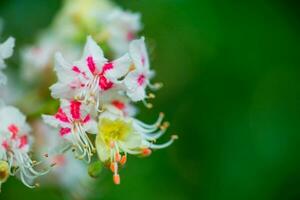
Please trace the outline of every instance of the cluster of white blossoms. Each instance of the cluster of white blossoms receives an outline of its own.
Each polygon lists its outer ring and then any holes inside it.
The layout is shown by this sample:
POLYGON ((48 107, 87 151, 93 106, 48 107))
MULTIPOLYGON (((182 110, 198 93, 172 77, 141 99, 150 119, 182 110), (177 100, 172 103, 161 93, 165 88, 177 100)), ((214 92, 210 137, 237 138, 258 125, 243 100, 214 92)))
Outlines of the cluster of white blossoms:
POLYGON ((36 79, 36 76, 42 75, 46 71, 53 66, 53 54, 57 51, 62 52, 66 58, 73 60, 80 56, 81 49, 84 44, 87 35, 91 35, 98 42, 102 43, 109 52, 109 56, 119 56, 128 50, 130 41, 134 39, 142 27, 140 20, 140 14, 126 11, 123 10, 108 0, 65 0, 62 8, 55 18, 51 26, 40 34, 35 44, 24 47, 21 53, 22 57, 22 64, 23 76, 25 80, 32 81, 36 79))
POLYGON ((163 117, 162 113, 154 124, 145 124, 134 117, 134 109, 130 102, 142 101, 145 105, 149 106, 150 104, 146 102, 146 98, 153 98, 153 94, 146 94, 146 88, 157 89, 159 85, 153 85, 149 82, 153 74, 149 66, 149 60, 144 38, 131 41, 129 45, 129 52, 118 58, 112 61, 106 59, 102 50, 93 39, 90 35, 87 39, 82 56, 78 61, 70 62, 66 61, 60 53, 55 54, 56 61, 55 70, 59 81, 50 87, 52 96, 60 100, 61 104, 56 114, 43 116, 45 122, 59 129, 59 135, 72 143, 76 158, 85 160, 90 163, 92 155, 97 152, 101 161, 109 164, 110 168, 114 173, 113 177, 114 183, 119 184, 120 182, 118 171, 119 166, 125 164, 127 159, 127 154, 149 155, 152 149, 166 148, 178 137, 173 135, 170 140, 163 144, 154 144, 157 139, 167 130, 168 123, 162 123, 163 117), (91 140, 88 134, 96 134, 95 145, 91 140))
MULTIPOLYGON (((24 80, 23 92, 24 96, 18 104, 30 119, 31 127, 26 123, 25 116, 17 108, 0 103, 0 185, 11 175, 17 175, 25 185, 32 188, 36 186, 35 178, 50 172, 50 176, 45 176, 41 179, 41 183, 55 183, 76 196, 86 196, 87 190, 84 186, 93 183, 91 178, 99 175, 97 170, 106 165, 113 172, 113 180, 114 184, 120 184, 119 170, 126 163, 128 155, 149 156, 153 150, 168 147, 178 137, 174 134, 164 143, 155 143, 166 131, 169 125, 164 119, 164 114, 160 113, 156 121, 151 124, 144 123, 136 118, 137 110, 135 103, 141 102, 148 108, 153 107, 149 100, 155 97, 152 92, 162 87, 159 83, 152 84, 151 80, 155 74, 151 69, 148 52, 144 37, 139 37, 138 33, 141 29, 140 14, 123 10, 107 0, 65 0, 62 8, 58 13, 50 27, 41 33, 34 44, 21 48, 21 70, 24 80), (31 158, 33 140, 36 152, 44 162, 37 162, 31 158), (91 177, 86 176, 88 170, 91 177), (48 92, 50 86, 51 98, 48 92), (52 108, 57 108, 56 113, 52 108), (27 90, 26 84, 30 85, 27 90), (92 166, 97 166, 95 170, 92 166)), ((9 38, 0 45, 0 85, 6 83, 6 78, 1 70, 5 68, 4 60, 12 55, 14 44, 14 38, 9 38)))
MULTIPOLYGON (((47 173, 47 170, 42 172, 37 171, 35 168, 39 163, 31 159, 29 155, 32 145, 32 138, 30 134, 31 128, 27 123, 24 114, 20 112, 17 108, 7 105, 0 98, 0 189, 2 184, 7 180, 9 176, 17 175, 26 186, 31 187, 31 188, 36 186, 33 183, 34 179, 41 175, 47 173)), ((4 69, 6 66, 4 60, 8 58, 12 55, 15 42, 14 38, 10 37, 4 42, 0 46, 0 69, 4 69)), ((5 87, 6 81, 6 76, 0 71, 0 77, 1 89, 5 87)))

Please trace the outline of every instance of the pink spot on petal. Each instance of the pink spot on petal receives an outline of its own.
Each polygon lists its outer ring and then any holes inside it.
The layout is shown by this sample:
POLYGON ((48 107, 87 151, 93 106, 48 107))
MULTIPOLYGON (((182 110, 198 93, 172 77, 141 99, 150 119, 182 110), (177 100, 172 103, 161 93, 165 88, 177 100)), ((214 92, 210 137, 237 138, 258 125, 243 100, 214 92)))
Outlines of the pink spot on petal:
POLYGON ((20 141, 19 148, 21 148, 28 144, 28 140, 27 135, 24 135, 20 137, 20 141))
POLYGON ((73 65, 72 70, 77 73, 81 73, 80 69, 76 66, 74 66, 73 65))
POLYGON ((104 65, 102 69, 102 72, 99 74, 102 75, 108 70, 113 69, 114 66, 112 62, 109 62, 105 64, 104 65))
POLYGON ((114 106, 120 110, 123 110, 125 108, 125 104, 122 102, 118 100, 113 100, 112 103, 114 106))
POLYGON ((100 76, 99 83, 100 88, 103 90, 107 90, 113 87, 113 83, 110 81, 104 76, 100 76))
POLYGON ((87 116, 83 119, 83 123, 88 123, 86 122, 90 121, 91 117, 90 119, 90 115, 85 115, 87 116))
POLYGON ((96 65, 93 59, 93 57, 89 56, 88 58, 87 56, 86 62, 87 60, 87 65, 91 73, 94 74, 96 70, 96 65))
POLYGON ((19 133, 19 128, 14 124, 12 124, 8 126, 8 129, 11 133, 11 137, 12 139, 16 139, 17 135, 18 131, 19 133))
POLYGON ((54 117, 62 122, 69 123, 70 122, 65 112, 64 112, 60 107, 58 111, 54 116, 54 117))
POLYGON ((61 136, 63 136, 71 132, 71 129, 69 128, 61 128, 60 131, 59 131, 61 136))
POLYGON ((8 140, 6 140, 2 142, 2 145, 4 149, 8 150, 9 149, 9 145, 7 141, 8 140))
POLYGON ((70 104, 70 111, 73 119, 77 120, 80 119, 80 114, 81 116, 80 111, 81 103, 77 101, 71 101, 70 104))
POLYGON ((143 66, 145 66, 145 56, 142 56, 141 61, 143 66))
POLYGON ((135 34, 133 32, 129 31, 127 34, 127 40, 130 41, 134 39, 135 38, 135 34))
POLYGON ((139 75, 139 76, 137 80, 139 86, 142 86, 145 82, 145 78, 146 78, 144 74, 143 74, 139 75))

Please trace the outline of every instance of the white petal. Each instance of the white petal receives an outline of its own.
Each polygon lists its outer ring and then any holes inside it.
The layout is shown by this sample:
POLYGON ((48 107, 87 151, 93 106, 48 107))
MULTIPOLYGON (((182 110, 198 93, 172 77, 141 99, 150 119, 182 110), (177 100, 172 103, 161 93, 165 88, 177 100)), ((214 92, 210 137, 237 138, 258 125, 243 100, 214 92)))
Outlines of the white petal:
POLYGON ((50 115, 42 115, 42 118, 45 123, 51 126, 56 127, 56 128, 60 126, 60 124, 58 120, 54 117, 50 115))
POLYGON ((131 64, 131 60, 128 54, 125 54, 125 55, 116 60, 113 61, 113 68, 105 72, 106 77, 110 79, 111 80, 117 80, 119 78, 123 77, 129 70, 129 68, 131 64))
POLYGON ((142 38, 137 40, 133 40, 130 44, 129 49, 130 55, 134 63, 136 68, 139 69, 146 68, 144 69, 149 69, 149 61, 148 54, 146 48, 146 47, 143 36, 142 38))
POLYGON ((126 94, 127 94, 129 98, 133 101, 138 101, 142 100, 146 97, 145 86, 140 86, 137 82, 138 78, 140 74, 138 71, 135 71, 130 73, 125 77, 124 82, 124 84, 127 90, 126 94))
POLYGON ((91 119, 90 121, 85 124, 85 128, 87 132, 93 134, 97 134, 98 132, 98 125, 96 121, 91 119))
POLYGON ((104 57, 103 51, 102 50, 99 45, 95 42, 91 36, 88 36, 87 39, 87 41, 84 48, 82 60, 85 60, 87 56, 92 56, 95 62, 98 63, 103 63, 107 60, 104 57))
POLYGON ((13 50, 15 43, 15 39, 13 37, 9 37, 5 42, 0 45, 0 59, 5 59, 11 56, 13 52, 13 50))
POLYGON ((99 133, 96 137, 96 142, 95 140, 97 152, 99 157, 102 162, 106 162, 105 161, 109 160, 110 156, 110 152, 108 148, 105 143, 104 143, 100 134, 99 133))

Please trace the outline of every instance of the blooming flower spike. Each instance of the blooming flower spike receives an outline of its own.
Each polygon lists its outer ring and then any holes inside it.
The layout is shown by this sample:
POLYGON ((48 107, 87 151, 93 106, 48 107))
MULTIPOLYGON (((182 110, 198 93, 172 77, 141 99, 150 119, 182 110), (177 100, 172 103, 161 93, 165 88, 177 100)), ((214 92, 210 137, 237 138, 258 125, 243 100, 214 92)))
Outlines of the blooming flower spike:
POLYGON ((61 106, 58 111, 54 116, 44 115, 43 116, 44 121, 50 125, 61 129, 59 130, 60 136, 70 141, 74 146, 76 155, 78 159, 82 159, 86 158, 89 163, 91 158, 91 157, 95 151, 94 147, 86 133, 97 133, 97 123, 92 119, 88 109, 85 105, 78 101, 72 100, 71 101, 65 100, 61 100, 61 106))
POLYGON ((130 64, 130 59, 127 54, 116 60, 110 62, 103 56, 103 52, 101 49, 91 37, 88 37, 81 60, 70 64, 65 61, 60 54, 56 54, 56 70, 58 78, 58 83, 55 84, 50 88, 52 92, 52 96, 56 98, 76 99, 87 104, 93 103, 98 109, 99 103, 100 93, 115 87, 115 84, 119 84, 119 79, 125 75, 128 71, 130 64))
POLYGON ((1 71, 3 69, 6 67, 4 60, 8 58, 12 55, 15 42, 15 39, 11 37, 4 42, 5 43, 0 44, 0 81, 0 85, 6 83, 6 77, 1 71))
MULTIPOLYGON (((148 86, 152 89, 156 89, 160 86, 158 85, 152 85, 149 80, 153 77, 154 73, 154 71, 150 70, 150 67, 148 55, 146 48, 145 41, 144 43, 144 38, 142 38, 138 40, 134 40, 130 43, 129 50, 130 56, 133 62, 130 71, 124 80, 124 83, 127 90, 127 94, 131 99, 133 101, 140 101, 140 100, 144 101, 147 96, 145 91, 147 86, 148 86)), ((145 104, 148 105, 150 104, 145 104)))

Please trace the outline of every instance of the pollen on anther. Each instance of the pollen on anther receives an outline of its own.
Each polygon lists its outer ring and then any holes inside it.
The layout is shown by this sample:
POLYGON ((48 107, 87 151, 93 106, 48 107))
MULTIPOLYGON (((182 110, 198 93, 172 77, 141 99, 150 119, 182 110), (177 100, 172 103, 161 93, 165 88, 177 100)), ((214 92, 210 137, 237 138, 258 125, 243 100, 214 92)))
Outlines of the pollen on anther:
POLYGON ((119 174, 115 174, 114 176, 113 174, 113 180, 116 185, 119 185, 120 183, 120 178, 119 174))
POLYGON ((120 161, 120 164, 123 165, 125 164, 127 160, 127 156, 125 155, 123 155, 120 161))
POLYGON ((142 153, 143 156, 148 156, 152 153, 151 149, 147 148, 146 148, 144 149, 143 149, 141 153, 142 153))

